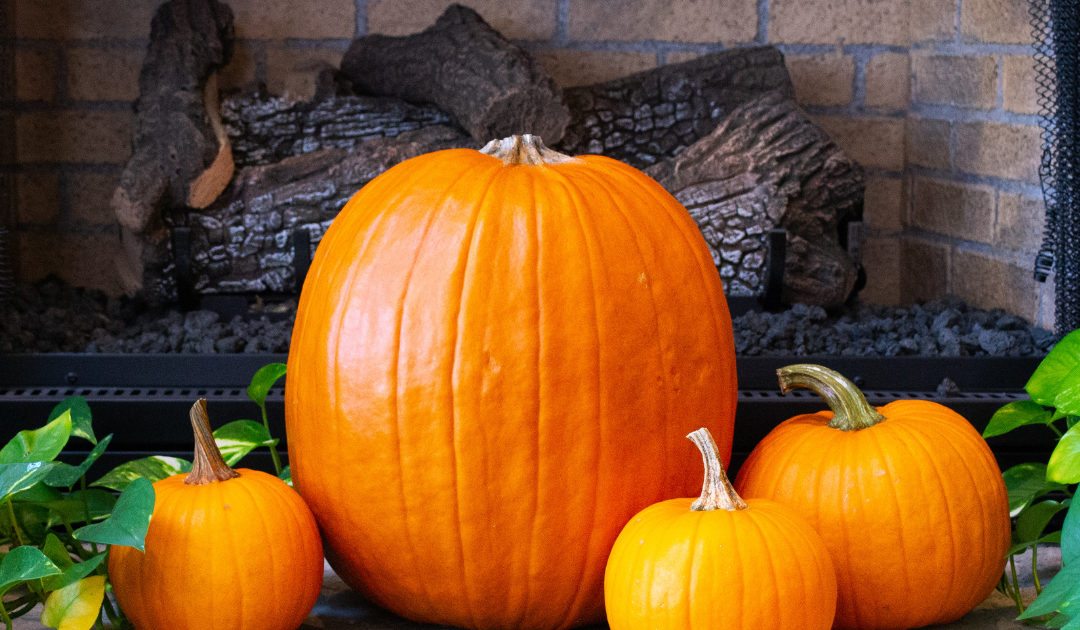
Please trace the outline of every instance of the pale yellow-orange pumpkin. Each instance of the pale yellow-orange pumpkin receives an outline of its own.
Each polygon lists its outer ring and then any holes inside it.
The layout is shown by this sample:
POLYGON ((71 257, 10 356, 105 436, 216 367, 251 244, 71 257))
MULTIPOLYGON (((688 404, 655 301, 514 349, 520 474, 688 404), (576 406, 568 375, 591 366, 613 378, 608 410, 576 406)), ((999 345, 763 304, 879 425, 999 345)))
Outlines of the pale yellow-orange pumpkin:
POLYGON ((789 507, 763 499, 742 500, 728 482, 709 430, 700 428, 689 436, 701 450, 707 470, 700 499, 673 499, 648 507, 633 518, 615 542, 606 570, 605 594, 608 623, 612 630, 828 630, 832 625, 837 599, 837 585, 829 553, 819 535, 789 507))
POLYGON ((192 473, 175 475, 154 483, 155 504, 145 542, 145 553, 127 546, 112 546, 109 555, 109 575, 118 603, 137 630, 295 630, 311 611, 321 590, 323 571, 322 547, 315 520, 300 496, 280 479, 259 471, 228 468, 215 445, 206 414, 206 400, 201 400, 192 408, 191 419, 196 435, 195 459, 192 473))
POLYGON ((724 456, 729 454, 737 390, 731 325, 719 277, 707 246, 689 213, 653 180, 625 164, 600 156, 569 157, 548 150, 533 137, 514 137, 479 151, 461 149, 433 153, 404 162, 367 184, 343 209, 320 244, 303 289, 289 356, 286 416, 294 484, 314 511, 328 546, 327 556, 340 576, 375 602, 411 619, 468 628, 556 630, 603 620, 603 572, 612 543, 630 516, 655 501, 696 493, 692 446, 682 436, 704 424, 714 431, 724 456))

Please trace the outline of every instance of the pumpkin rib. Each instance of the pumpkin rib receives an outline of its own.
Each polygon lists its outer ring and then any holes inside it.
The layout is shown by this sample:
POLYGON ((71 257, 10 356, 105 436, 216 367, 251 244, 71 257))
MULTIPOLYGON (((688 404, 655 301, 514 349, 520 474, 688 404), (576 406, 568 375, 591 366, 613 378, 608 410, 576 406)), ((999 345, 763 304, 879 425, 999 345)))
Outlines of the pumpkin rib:
MULTIPOLYGON (((778 585, 782 584, 792 576, 785 576, 783 581, 777 569, 777 563, 772 546, 769 542, 770 538, 762 526, 761 518, 768 509, 762 511, 759 506, 758 514, 749 514, 749 520, 752 524, 757 535, 759 548, 764 551, 765 561, 758 560, 758 565, 764 564, 768 566, 772 579, 766 583, 772 585, 771 599, 763 609, 768 610, 777 610, 782 627, 795 627, 794 623, 789 626, 785 621, 783 613, 788 613, 793 609, 784 605, 778 585)), ((802 577, 800 569, 800 578, 802 577)))
MULTIPOLYGON (((265 540, 276 540, 258 508, 260 503, 249 483, 236 484, 235 492, 239 495, 239 490, 243 490, 250 501, 250 513, 245 520, 250 519, 249 523, 257 522, 265 540)), ((280 571, 282 566, 281 555, 276 545, 269 545, 268 554, 270 558, 270 566, 275 570, 280 571)), ((276 580, 270 580, 275 604, 284 600, 280 591, 281 584, 276 580)), ((225 493, 224 483, 217 483, 218 491, 223 494, 225 493)), ((255 601, 259 600, 259 594, 255 595, 255 601)), ((245 471, 249 476, 251 471, 245 471)), ((280 514, 275 516, 280 519, 280 514)), ((245 579, 240 582, 247 582, 245 579)))
MULTIPOLYGON (((598 340, 597 347, 596 370, 597 393, 596 402, 597 414, 599 419, 596 443, 596 461, 598 470, 604 470, 602 463, 604 459, 605 416, 603 402, 603 348, 599 340, 602 339, 596 281, 596 255, 590 242, 595 242, 595 234, 590 234, 586 228, 582 213, 582 207, 588 207, 581 192, 572 181, 559 169, 552 168, 548 170, 560 177, 570 195, 572 208, 589 263, 588 268, 588 283, 592 300, 592 308, 594 328, 594 338, 598 340)), ((586 559, 568 611, 562 619, 574 619, 578 617, 580 607, 585 604, 582 598, 585 593, 586 576, 591 574, 588 559, 586 559)), ((599 508, 600 494, 599 489, 600 479, 598 474, 593 476, 592 509, 589 520, 586 548, 591 548, 597 530, 594 526, 599 508)))
MULTIPOLYGON (((795 535, 801 536, 801 532, 792 529, 789 524, 786 528, 780 523, 771 509, 762 509, 760 505, 753 519, 759 535, 762 540, 762 545, 768 555, 768 564, 771 568, 774 578, 773 585, 781 585, 791 582, 798 584, 807 584, 806 575, 802 562, 797 560, 804 551, 789 538, 795 535), (789 575, 785 575, 782 581, 776 570, 776 554, 768 540, 782 539, 787 548, 788 554, 780 554, 796 560, 790 564, 797 574, 794 579, 789 575), (770 531, 762 524, 767 523, 770 531)), ((803 622, 806 622, 813 605, 807 599, 807 593, 805 589, 800 589, 802 598, 801 606, 785 606, 785 594, 776 587, 775 592, 776 598, 775 609, 782 612, 795 611, 799 612, 803 622)), ((780 616, 782 622, 784 617, 780 616)))
MULTIPOLYGON (((905 586, 905 592, 911 592, 911 574, 906 568, 910 566, 907 542, 905 536, 904 512, 895 488, 894 482, 892 490, 889 494, 892 498, 895 505, 897 524, 897 531, 899 539, 898 546, 901 556, 905 586)), ((893 470, 892 461, 888 454, 888 450, 883 447, 879 430, 875 432, 868 429, 864 432, 874 444, 879 455, 879 459, 885 463, 886 473, 890 479, 897 479, 896 475, 893 470)), ((909 462, 915 458, 908 448, 909 462)), ((868 460, 873 462, 873 457, 868 460)), ((914 531, 918 531, 917 527, 914 531)))
MULTIPOLYGON (((947 581, 946 596, 939 599, 939 606, 933 618, 925 620, 923 624, 932 623, 944 614, 952 598, 957 580, 956 572, 959 563, 963 562, 963 558, 958 558, 958 551, 954 536, 957 531, 957 522, 950 504, 948 494, 941 471, 938 467, 936 458, 933 454, 933 450, 924 442, 925 435, 906 424, 898 425, 924 453, 924 461, 928 461, 934 473, 936 483, 940 491, 938 495, 944 498, 943 506, 949 525, 950 569, 951 573, 947 581)), ((950 440, 939 440, 947 444, 950 440)))
MULTIPOLYGON (((612 188, 610 182, 598 177, 587 169, 582 169, 581 173, 608 196, 612 206, 622 219, 634 241, 635 248, 643 269, 651 271, 646 263, 646 258, 638 236, 643 230, 633 222, 624 210, 625 200, 619 191, 612 188)), ((674 413, 669 374, 670 368, 663 350, 660 333, 662 329, 656 298, 651 280, 647 278, 646 286, 652 311, 651 320, 654 324, 658 362, 662 368, 661 373, 665 412, 670 418, 674 413)), ((666 475, 673 474, 670 459, 672 443, 670 436, 665 434, 662 465, 666 475)))
MULTIPOLYGON (((457 450, 460 440, 456 409, 456 389, 454 385, 454 379, 459 367, 462 355, 459 343, 463 315, 462 308, 468 286, 469 269, 479 244, 474 241, 478 238, 476 226, 484 212, 486 199, 490 190, 501 172, 501 165, 491 169, 490 176, 483 185, 479 186, 481 191, 480 197, 474 202, 467 233, 465 250, 458 260, 464 260, 461 266, 460 288, 455 316, 452 340, 448 340, 448 346, 454 348, 449 362, 448 387, 450 393, 449 410, 452 449, 448 449, 453 460, 454 476, 454 498, 458 551, 461 555, 461 582, 465 605, 471 625, 476 626, 475 614, 472 608, 469 592, 469 579, 464 538, 462 531, 461 500, 461 475, 457 450)), ((451 189, 465 179, 464 175, 444 191, 442 198, 447 198, 451 189)), ((443 209, 444 205, 440 204, 439 209, 443 209)))

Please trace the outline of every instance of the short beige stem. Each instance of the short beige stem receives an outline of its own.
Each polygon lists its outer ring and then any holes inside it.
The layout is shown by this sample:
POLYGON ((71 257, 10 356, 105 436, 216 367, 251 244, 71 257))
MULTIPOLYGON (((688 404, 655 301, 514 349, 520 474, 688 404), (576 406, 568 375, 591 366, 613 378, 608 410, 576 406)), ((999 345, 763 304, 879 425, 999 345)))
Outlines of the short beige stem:
POLYGON ((525 134, 516 135, 500 140, 492 140, 480 150, 481 153, 495 157, 503 161, 504 165, 536 165, 574 163, 585 163, 582 159, 569 156, 547 148, 539 136, 525 134))
POLYGON ((702 454, 705 468, 705 477, 700 498, 692 503, 691 509, 697 511, 704 511, 720 509, 731 511, 748 509, 748 505, 739 497, 725 473, 716 443, 707 428, 702 428, 690 433, 687 437, 698 447, 702 454))
POLYGON ((223 481, 241 476, 226 464, 215 442, 210 426, 205 399, 199 399, 193 406, 190 412, 190 418, 195 436, 194 458, 192 472, 184 479, 184 483, 190 485, 202 485, 218 481, 223 481))
POLYGON ((822 366, 810 364, 797 364, 784 367, 777 370, 781 391, 786 394, 794 388, 805 387, 814 391, 822 397, 833 412, 833 419, 828 423, 829 427, 845 431, 852 431, 865 429, 885 420, 885 417, 869 404, 862 392, 850 381, 837 372, 822 366))

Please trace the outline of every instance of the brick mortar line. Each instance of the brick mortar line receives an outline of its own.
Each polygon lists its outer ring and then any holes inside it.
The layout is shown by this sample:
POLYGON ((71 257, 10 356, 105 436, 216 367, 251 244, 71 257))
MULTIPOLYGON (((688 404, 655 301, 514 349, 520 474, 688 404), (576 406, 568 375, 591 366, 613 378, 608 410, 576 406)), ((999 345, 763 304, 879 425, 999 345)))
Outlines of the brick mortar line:
POLYGON ((75 47, 81 47, 102 50, 146 50, 150 42, 149 37, 125 39, 116 38, 68 39, 22 38, 11 40, 12 47, 16 50, 54 50, 60 47, 70 48, 75 47))
POLYGON ((99 163, 77 162, 28 162, 8 166, 14 174, 27 175, 58 174, 62 169, 70 174, 120 175, 126 167, 126 163, 99 163))
POLYGON ((369 34, 369 25, 368 16, 369 0, 354 0, 355 21, 354 28, 354 37, 359 37, 369 34))
POLYGON ((1033 45, 1025 44, 1018 44, 963 42, 918 42, 911 45, 912 51, 940 56, 1010 55, 1033 56, 1035 52, 1033 45))
POLYGON ((974 122, 993 122, 1014 125, 1038 126, 1041 119, 1039 115, 1031 114, 1022 114, 1002 109, 985 110, 967 109, 949 105, 940 105, 912 102, 909 106, 908 112, 918 117, 969 123, 974 122))
POLYGON ((1000 246, 945 235, 913 227, 909 227, 899 234, 901 239, 910 239, 939 244, 949 245, 951 249, 966 253, 974 252, 1013 266, 1022 267, 1033 266, 1036 250, 1029 251, 1008 249, 1000 246))
MULTIPOLYGON (((515 44, 528 51, 544 51, 569 50, 587 52, 640 52, 655 53, 661 51, 666 53, 677 52, 692 52, 702 54, 726 50, 737 47, 744 47, 742 43, 729 45, 714 43, 695 43, 673 42, 662 40, 641 40, 630 42, 614 40, 569 41, 564 43, 554 42, 550 40, 510 40, 515 44)), ((756 43, 750 42, 744 46, 755 46, 756 43)))
POLYGON ((885 108, 879 108, 849 105, 823 105, 801 104, 798 106, 808 114, 814 116, 842 116, 851 120, 866 119, 906 119, 907 110, 892 110, 885 108))
POLYGON ((945 182, 987 186, 1001 192, 1039 198, 1042 198, 1042 190, 1040 185, 1011 179, 976 174, 959 171, 945 171, 908 163, 905 172, 913 175, 945 182))
POLYGON ((83 222, 78 222, 65 227, 72 228, 77 227, 81 229, 68 229, 60 230, 54 229, 61 226, 57 224, 44 225, 31 223, 18 223, 16 233, 21 234, 44 235, 111 235, 120 236, 120 223, 110 224, 91 224, 83 222))
POLYGON ((280 49, 301 50, 344 50, 350 45, 353 40, 352 38, 335 38, 317 39, 288 38, 284 39, 246 40, 252 42, 258 41, 267 49, 282 50, 280 49))
POLYGON ((755 42, 762 45, 768 44, 769 39, 769 30, 771 14, 770 0, 757 0, 756 6, 757 24, 755 42))
POLYGON ((569 22, 570 0, 557 0, 556 7, 556 28, 553 36, 550 41, 554 44, 561 45, 565 45, 570 41, 569 30, 569 22))
POLYGON ((64 99, 57 99, 50 101, 16 101, 13 107, 7 108, 17 114, 40 113, 82 112, 125 113, 133 114, 133 101, 88 101, 64 99))

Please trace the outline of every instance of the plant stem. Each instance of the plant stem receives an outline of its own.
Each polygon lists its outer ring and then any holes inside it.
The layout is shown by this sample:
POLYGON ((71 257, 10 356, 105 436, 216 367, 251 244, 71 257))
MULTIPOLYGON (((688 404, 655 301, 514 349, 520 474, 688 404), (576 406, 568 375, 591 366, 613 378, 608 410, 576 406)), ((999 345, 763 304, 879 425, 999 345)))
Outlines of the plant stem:
POLYGON ((21 608, 22 609, 14 610, 10 613, 11 618, 14 619, 18 618, 26 614, 32 610, 39 602, 34 601, 28 603, 21 608))
POLYGON ((70 540, 69 544, 78 556, 84 561, 88 559, 87 551, 83 546, 74 536, 74 530, 65 516, 61 514, 62 522, 70 540))
POLYGON ((0 617, 4 621, 6 630, 12 630, 13 624, 5 605, 3 602, 0 602, 0 617))
POLYGON ((1009 561, 1011 569, 1012 580, 1015 591, 1014 592, 1014 598, 1019 614, 1023 614, 1025 608, 1022 602, 1019 586, 1019 582, 1015 565, 1015 556, 1010 556, 1009 561))
MULTIPOLYGON (((279 477, 283 469, 282 463, 275 445, 271 444, 269 446, 276 473, 279 477)), ((270 435, 270 430, 268 420, 268 416, 266 411, 265 402, 261 402, 259 406, 261 410, 263 423, 268 435, 270 435)))
POLYGON ((1032 573, 1037 596, 1041 594, 1042 590, 1037 570, 1037 545, 1032 545, 1032 573))
POLYGON ((22 546, 26 544, 25 540, 24 540, 16 518, 11 500, 8 500, 6 503, 12 523, 14 533, 19 544, 18 546, 22 546))
POLYGON ((707 428, 700 428, 687 436, 701 451, 705 467, 705 477, 700 498, 692 503, 691 510, 698 511, 705 511, 721 509, 731 511, 748 509, 748 505, 739 497, 727 477, 715 442, 707 428))
MULTIPOLYGON (((84 474, 80 479, 81 493, 82 501, 87 525, 91 524, 92 520, 89 505, 87 494, 87 486, 86 477, 84 474)), ((91 543, 94 556, 99 553, 96 543, 91 543)))
POLYGON ((1052 423, 1048 423, 1046 426, 1050 429, 1056 434, 1059 439, 1063 436, 1063 433, 1052 423))

